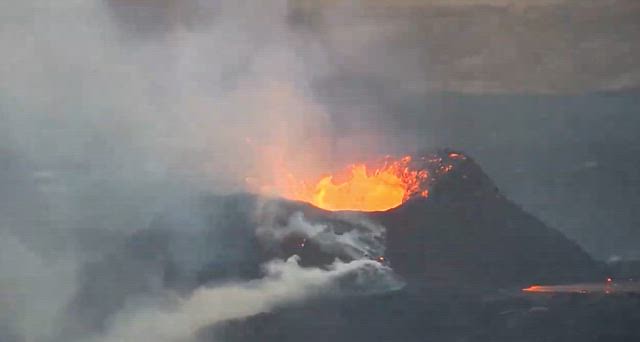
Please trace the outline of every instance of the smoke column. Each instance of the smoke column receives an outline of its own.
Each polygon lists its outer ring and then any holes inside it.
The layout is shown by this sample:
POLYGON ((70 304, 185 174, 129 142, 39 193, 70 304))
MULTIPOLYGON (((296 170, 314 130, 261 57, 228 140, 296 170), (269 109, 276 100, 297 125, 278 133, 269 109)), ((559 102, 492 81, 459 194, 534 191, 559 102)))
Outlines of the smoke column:
MULTIPOLYGON (((253 1, 138 1, 102 0, 51 2, 39 0, 11 0, 0 3, 0 135, 0 247, 3 257, 0 266, 0 318, 0 341, 49 341, 63 326, 85 270, 124 244, 129 234, 146 227, 158 211, 169 208, 195 192, 212 191, 220 193, 243 190, 247 175, 272 176, 274 159, 314 168, 326 145, 329 121, 323 107, 312 99, 309 80, 322 71, 322 53, 308 52, 317 57, 311 69, 296 52, 296 44, 302 40, 287 29, 288 1, 278 0, 257 4, 253 1)), ((109 290, 116 293, 129 290, 123 286, 109 290)))
POLYGON ((305 233, 309 241, 317 242, 323 247, 333 251, 342 249, 354 256, 360 252, 355 260, 344 262, 337 260, 326 268, 304 268, 299 265, 299 257, 294 255, 285 261, 276 259, 263 265, 264 278, 240 283, 234 283, 198 288, 186 297, 181 297, 176 294, 165 294, 163 300, 154 299, 155 308, 128 307, 118 314, 107 334, 94 340, 102 342, 122 342, 149 341, 172 342, 189 340, 197 336, 198 330, 232 319, 238 319, 269 311, 280 306, 318 296, 329 296, 391 291, 401 288, 403 284, 393 273, 392 269, 366 257, 366 251, 383 253, 382 246, 371 242, 385 232, 382 227, 364 223, 362 231, 353 231, 341 239, 324 225, 315 225, 305 220, 302 214, 298 212, 291 216, 286 227, 261 226, 257 232, 263 239, 273 239, 276 244, 281 238, 293 232, 305 233), (348 280, 348 289, 336 282, 350 275, 356 275, 348 280))

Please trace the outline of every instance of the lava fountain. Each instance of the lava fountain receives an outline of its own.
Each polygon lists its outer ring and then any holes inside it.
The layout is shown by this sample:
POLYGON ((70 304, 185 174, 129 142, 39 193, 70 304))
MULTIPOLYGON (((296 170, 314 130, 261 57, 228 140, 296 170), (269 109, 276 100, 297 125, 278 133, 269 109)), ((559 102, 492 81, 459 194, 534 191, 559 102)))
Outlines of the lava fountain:
MULTIPOLYGON (((345 210, 369 212, 376 211, 385 211, 399 206, 413 197, 428 197, 428 186, 433 180, 433 176, 448 172, 452 169, 453 165, 436 156, 420 158, 416 164, 411 156, 405 156, 398 159, 387 157, 378 167, 360 163, 351 164, 336 174, 325 175, 317 179, 307 180, 301 179, 290 173, 286 173, 278 180, 279 186, 266 187, 267 192, 292 200, 307 202, 322 209, 333 211, 345 210), (424 167, 414 167, 419 164, 424 167)), ((451 153, 447 159, 454 159, 463 158, 461 154, 451 153)))
POLYGON ((320 208, 329 210, 382 211, 399 206, 408 199, 415 195, 427 196, 428 192, 421 186, 428 180, 429 174, 426 170, 412 170, 408 167, 411 160, 410 155, 395 161, 388 161, 382 166, 378 168, 368 168, 366 164, 355 164, 348 166, 341 175, 328 175, 314 182, 301 182, 299 186, 294 186, 291 192, 282 195, 286 198, 308 202, 320 208))

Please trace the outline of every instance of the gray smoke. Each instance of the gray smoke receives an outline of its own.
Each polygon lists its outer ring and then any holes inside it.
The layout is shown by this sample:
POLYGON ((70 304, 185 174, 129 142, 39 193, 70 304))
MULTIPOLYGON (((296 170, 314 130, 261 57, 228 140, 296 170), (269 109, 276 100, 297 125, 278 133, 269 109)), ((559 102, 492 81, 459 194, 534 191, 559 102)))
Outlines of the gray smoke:
MULTIPOLYGON (((601 256, 637 254, 638 191, 638 106, 636 94, 614 97, 589 93, 638 88, 638 1, 550 0, 511 1, 507 0, 406 1, 90 0, 83 1, 7 0, 0 2, 0 257, 0 341, 49 341, 69 319, 69 309, 88 267, 106 260, 126 242, 131 233, 147 228, 158 212, 183 204, 195 192, 225 193, 245 190, 247 178, 272 179, 282 164, 298 174, 316 173, 375 156, 446 146, 463 149, 476 158, 506 193, 601 256)), ((381 230, 360 222, 363 235, 337 234, 330 227, 307 223, 295 216, 283 227, 316 238, 323 248, 346 248, 352 257, 379 254, 381 230)), ((199 266, 206 262, 185 251, 202 241, 189 236, 202 222, 185 222, 185 233, 173 251, 184 265, 199 266)), ((148 269, 150 288, 158 288, 156 269, 148 269)), ((125 271, 137 276, 144 267, 130 263, 125 271)), ((108 290, 118 294, 131 290, 124 286, 108 290)))
POLYGON ((0 48, 3 52, 0 65, 0 160, 2 257, 1 269, 2 299, 0 340, 45 341, 57 335, 76 285, 77 271, 86 263, 96 262, 123 243, 129 233, 146 227, 158 210, 178 203, 195 191, 235 192, 244 188, 244 178, 265 168, 263 152, 246 143, 248 138, 262 146, 272 146, 273 153, 306 157, 314 146, 305 145, 313 131, 321 137, 327 118, 321 107, 310 98, 307 69, 290 45, 296 39, 287 30, 285 1, 272 1, 256 10, 252 1, 220 1, 208 8, 206 2, 185 2, 186 8, 173 1, 70 1, 66 2, 31 1, 6 1, 0 4, 0 48))
POLYGON ((116 315, 106 333, 94 340, 103 342, 131 342, 144 340, 167 342, 187 341, 193 339, 201 329, 230 320, 243 318, 272 310, 280 306, 319 296, 330 296, 393 291, 401 288, 403 284, 394 274, 391 268, 369 258, 370 253, 381 255, 384 251, 379 239, 385 231, 383 227, 364 222, 359 230, 353 230, 343 236, 337 235, 326 226, 313 224, 305 220, 302 213, 297 212, 290 217, 286 226, 260 226, 256 232, 261 239, 268 239, 275 243, 281 242, 284 237, 293 233, 303 233, 308 241, 318 243, 322 248, 334 253, 342 249, 354 259, 346 262, 337 260, 325 268, 310 267, 304 268, 299 265, 300 258, 295 255, 285 260, 275 259, 263 265, 263 277, 256 280, 199 287, 184 297, 175 292, 161 293, 151 301, 153 306, 137 301, 135 306, 126 307, 116 315))
POLYGON ((266 244, 273 246, 279 246, 285 238, 296 233, 302 236, 301 248, 308 240, 317 243, 321 250, 332 255, 345 255, 355 259, 370 257, 384 256, 385 228, 365 219, 360 219, 344 215, 345 219, 352 224, 351 230, 344 232, 338 232, 329 224, 318 223, 314 224, 307 221, 301 212, 295 212, 288 220, 285 225, 281 226, 272 224, 258 227, 256 232, 259 238, 266 244))
POLYGON ((186 298, 175 298, 172 303, 160 308, 148 309, 137 307, 131 312, 124 312, 116 316, 112 327, 107 334, 95 341, 114 342, 155 341, 166 342, 188 341, 195 337, 200 329, 229 320, 242 318, 269 311, 278 306, 328 293, 333 283, 350 274, 355 274, 361 288, 366 289, 371 281, 379 282, 381 277, 388 281, 385 285, 388 290, 396 289, 400 286, 390 275, 391 270, 374 261, 363 259, 345 263, 337 261, 325 270, 316 268, 301 268, 298 264, 298 258, 294 256, 286 261, 273 261, 265 265, 265 278, 238 284, 199 288, 186 298))

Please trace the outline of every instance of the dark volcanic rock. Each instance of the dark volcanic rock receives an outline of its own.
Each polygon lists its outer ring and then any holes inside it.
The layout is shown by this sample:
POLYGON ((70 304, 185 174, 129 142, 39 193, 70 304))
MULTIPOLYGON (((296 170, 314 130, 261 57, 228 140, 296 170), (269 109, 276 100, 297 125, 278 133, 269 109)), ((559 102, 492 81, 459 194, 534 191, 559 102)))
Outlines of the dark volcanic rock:
MULTIPOLYGON (((452 152, 445 151, 437 155, 446 163, 454 166, 451 171, 437 175, 427 198, 414 198, 401 206, 385 212, 361 213, 365 217, 387 228, 386 257, 396 272, 406 279, 412 288, 444 286, 462 288, 505 288, 536 283, 558 283, 602 279, 601 267, 597 264, 575 243, 556 230, 549 227, 504 197, 477 164, 471 158, 455 153, 463 158, 447 159, 452 152)), ((268 220, 285 221, 294 211, 302 211, 308 219, 315 222, 328 223, 333 226, 349 224, 341 220, 340 213, 328 212, 304 204, 281 201, 277 204, 278 211, 268 220)), ((327 263, 333 261, 332 257, 308 251, 300 256, 309 264, 327 263)), ((285 257, 300 251, 283 248, 278 256, 285 257)), ((429 170, 435 175, 439 170, 429 170)))
POLYGON ((276 342, 298 341, 319 342, 391 341, 418 342, 427 341, 450 342, 464 341, 521 342, 628 342, 640 340, 640 296, 584 296, 573 294, 538 297, 519 295, 490 297, 439 291, 417 294, 401 291, 377 296, 317 301, 281 309, 271 313, 257 315, 244 320, 233 321, 203 330, 200 334, 200 341, 247 341, 276 342))
POLYGON ((485 285, 503 287, 516 284, 568 282, 595 279, 599 276, 598 266, 575 242, 571 241, 558 231, 549 227, 504 197, 474 161, 468 157, 457 162, 452 171, 440 177, 431 189, 429 198, 424 199, 418 198, 388 212, 372 214, 374 218, 387 227, 387 255, 397 272, 421 283, 466 286, 485 285))
MULTIPOLYGON (((465 157, 448 161, 455 166, 452 171, 440 175, 431 186, 429 198, 416 198, 397 208, 385 212, 365 213, 328 212, 306 204, 245 194, 220 196, 209 195, 171 209, 156 218, 149 227, 133 234, 121 248, 99 260, 87 264, 80 278, 81 284, 70 309, 78 318, 70 330, 101 330, 111 315, 121 309, 130 298, 140 294, 154 293, 168 288, 187 293, 198 286, 213 282, 257 278, 261 276, 260 265, 266 261, 298 254, 304 266, 329 264, 336 258, 349 259, 348 255, 327 252, 310 240, 299 249, 300 236, 292 235, 276 246, 263 244, 255 233, 260 225, 284 226, 294 213, 301 212, 308 221, 329 226, 337 233, 359 228, 352 217, 363 217, 386 226, 386 258, 397 273, 406 280, 408 291, 417 295, 439 288, 450 291, 513 288, 534 283, 554 283, 579 281, 599 278, 598 265, 577 245, 555 230, 548 227, 504 197, 473 160, 465 157)), ((450 151, 439 155, 448 159, 450 151)))

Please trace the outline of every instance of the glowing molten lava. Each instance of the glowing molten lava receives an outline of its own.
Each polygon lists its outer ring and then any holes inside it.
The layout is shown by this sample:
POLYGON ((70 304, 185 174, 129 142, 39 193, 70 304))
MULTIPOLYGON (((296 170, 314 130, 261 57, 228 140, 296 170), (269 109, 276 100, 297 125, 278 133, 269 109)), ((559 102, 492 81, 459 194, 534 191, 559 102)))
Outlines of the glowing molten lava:
POLYGON ((408 168, 412 158, 408 156, 396 161, 388 161, 380 168, 369 170, 365 164, 355 164, 348 167, 343 178, 330 175, 313 182, 301 182, 290 178, 288 189, 282 195, 286 198, 308 202, 320 208, 328 210, 382 211, 397 207, 413 196, 417 195, 426 197, 428 193, 422 188, 428 177, 428 172, 424 170, 416 171, 408 168))
POLYGON ((522 289, 523 292, 536 293, 569 293, 592 294, 611 294, 622 293, 620 294, 629 293, 640 293, 640 284, 631 280, 627 281, 615 282, 612 278, 608 277, 604 283, 586 283, 558 285, 534 285, 522 289))
POLYGON ((254 190, 267 195, 282 197, 292 200, 307 202, 325 210, 337 211, 341 210, 364 211, 385 211, 399 206, 408 200, 415 197, 428 197, 429 189, 440 177, 452 171, 460 163, 464 162, 467 158, 462 153, 446 152, 422 156, 414 161, 409 155, 396 160, 388 157, 374 165, 361 163, 352 164, 336 174, 319 177, 301 177, 292 173, 282 163, 275 163, 273 176, 262 180, 251 177, 246 178, 247 185, 254 190))

